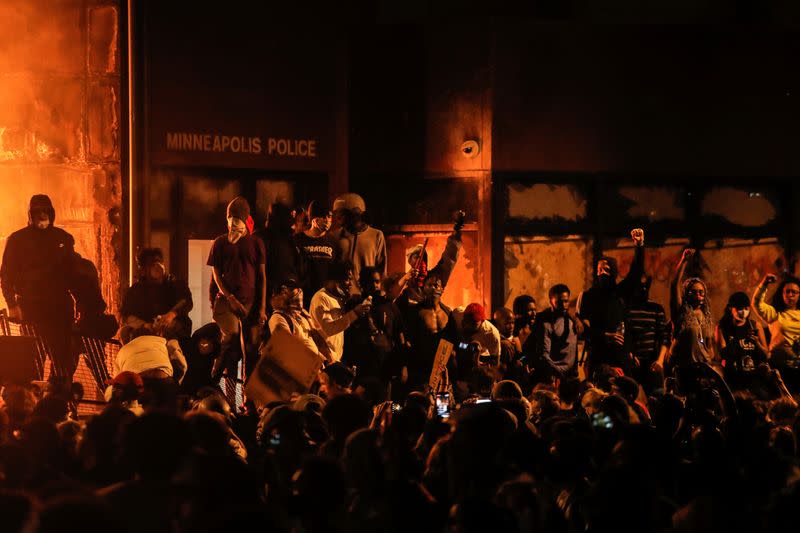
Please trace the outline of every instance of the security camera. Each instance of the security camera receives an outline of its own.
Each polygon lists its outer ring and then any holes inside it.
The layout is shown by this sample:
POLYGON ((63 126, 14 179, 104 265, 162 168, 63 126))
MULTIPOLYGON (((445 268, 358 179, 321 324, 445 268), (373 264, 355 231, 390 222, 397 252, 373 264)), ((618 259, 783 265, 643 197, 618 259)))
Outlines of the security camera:
POLYGON ((461 146, 461 152, 464 157, 469 158, 473 158, 477 156, 480 151, 480 147, 479 143, 475 140, 468 140, 463 142, 461 146))

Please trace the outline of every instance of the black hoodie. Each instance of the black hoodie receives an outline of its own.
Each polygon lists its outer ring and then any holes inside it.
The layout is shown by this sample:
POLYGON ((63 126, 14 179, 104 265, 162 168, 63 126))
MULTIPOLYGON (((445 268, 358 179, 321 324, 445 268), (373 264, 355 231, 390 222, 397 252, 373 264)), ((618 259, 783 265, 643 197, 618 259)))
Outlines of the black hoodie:
POLYGON ((608 341, 605 336, 605 332, 614 332, 625 318, 625 306, 633 294, 635 285, 640 283, 640 279, 644 271, 644 247, 635 247, 634 256, 629 272, 620 283, 616 283, 617 265, 615 259, 603 256, 601 259, 609 262, 610 276, 603 278, 595 277, 595 284, 580 296, 578 313, 581 318, 590 322, 588 336, 594 364, 608 364, 625 368, 628 361, 627 355, 628 347, 621 347, 608 341))
POLYGON ((70 275, 70 266, 74 250, 74 238, 64 230, 53 225, 55 221, 55 211, 49 198, 45 195, 36 195, 31 198, 28 226, 11 234, 7 240, 0 270, 0 286, 4 297, 9 306, 15 303, 22 305, 24 311, 27 306, 52 306, 53 310, 60 310, 73 304, 68 291, 70 275), (44 207, 50 214, 50 226, 45 229, 36 228, 32 223, 31 210, 44 207))

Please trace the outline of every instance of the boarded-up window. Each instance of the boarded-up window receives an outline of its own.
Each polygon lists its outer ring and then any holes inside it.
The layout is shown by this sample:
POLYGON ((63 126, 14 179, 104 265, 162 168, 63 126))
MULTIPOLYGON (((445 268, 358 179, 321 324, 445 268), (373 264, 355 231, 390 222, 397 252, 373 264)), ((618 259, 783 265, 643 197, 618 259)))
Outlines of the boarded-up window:
MULTIPOLYGON (((709 241, 699 253, 699 263, 692 265, 687 273, 687 277, 698 275, 706 282, 709 292, 708 296, 715 320, 721 317, 729 296, 740 290, 751 296, 757 284, 766 273, 783 271, 785 263, 784 252, 774 239, 758 243, 751 240, 728 239, 723 241, 709 241)), ((679 259, 686 242, 675 239, 662 246, 645 248, 645 271, 653 276, 653 282, 650 293, 650 299, 663 305, 669 314, 669 288, 679 259)), ((605 250, 605 254, 618 260, 620 279, 628 273, 633 256, 633 248, 628 246, 605 250)))
POLYGON ((555 221, 561 220, 573 222, 578 222, 586 217, 587 202, 579 188, 571 185, 537 184, 533 185, 511 184, 508 188, 508 216, 512 218, 555 221))
MULTIPOLYGON (((648 246, 645 250, 645 273, 651 275, 653 279, 650 291, 650 299, 662 305, 669 316, 669 292, 676 265, 688 241, 684 239, 673 239, 661 246, 656 247, 648 246)), ((618 282, 628 274, 634 255, 634 249, 630 241, 619 243, 619 247, 604 250, 603 254, 616 259, 618 264, 619 272, 618 282)))
POLYGON ((765 274, 781 272, 786 264, 783 248, 773 239, 756 243, 750 240, 725 239, 721 244, 715 241, 706 243, 706 248, 701 251, 701 257, 708 267, 703 276, 708 285, 714 317, 718 319, 722 316, 728 297, 734 292, 743 291, 751 295, 765 274))
POLYGON ((684 192, 681 188, 662 186, 608 186, 599 188, 598 208, 603 220, 616 226, 621 225, 627 226, 632 220, 653 222, 668 221, 681 221, 685 218, 684 192))
POLYGON ((720 217, 729 223, 746 227, 756 227, 765 225, 776 218, 778 210, 770 194, 764 191, 751 190, 729 187, 714 187, 704 196, 702 204, 702 211, 705 216, 720 217))
POLYGON ((593 241, 589 238, 571 236, 563 239, 553 239, 545 237, 517 237, 505 239, 504 250, 505 257, 504 306, 511 308, 515 297, 525 294, 532 295, 536 299, 539 310, 550 305, 547 294, 550 287, 559 283, 566 283, 571 290, 573 302, 587 286, 590 280, 593 241))

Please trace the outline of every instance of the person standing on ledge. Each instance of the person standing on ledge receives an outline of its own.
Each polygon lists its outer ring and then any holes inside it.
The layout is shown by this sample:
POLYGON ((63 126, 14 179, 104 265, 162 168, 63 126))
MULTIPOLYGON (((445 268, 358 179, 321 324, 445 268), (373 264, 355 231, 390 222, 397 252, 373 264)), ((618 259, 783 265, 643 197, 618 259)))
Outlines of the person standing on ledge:
MULTIPOLYGON (((234 371, 239 358, 235 342, 239 334, 244 335, 246 348, 250 353, 258 335, 252 333, 266 324, 266 279, 265 252, 261 240, 251 235, 248 219, 252 225, 249 203, 240 195, 230 202, 227 208, 228 233, 217 237, 212 246, 207 263, 213 270, 212 297, 213 318, 222 332, 222 349, 212 372, 215 379, 221 376, 223 370, 227 369, 230 376, 234 371)), ((247 361, 247 371, 252 370, 254 361, 247 361)))
POLYGON ((624 330, 625 308, 644 272, 644 231, 638 227, 631 231, 631 238, 634 244, 634 256, 628 273, 623 280, 617 283, 618 269, 616 259, 603 255, 596 263, 594 283, 591 288, 582 293, 577 305, 578 315, 587 331, 589 346, 589 376, 603 365, 621 369, 627 375, 633 370, 632 359, 624 330))
MULTIPOLYGON (((339 231, 340 255, 339 259, 352 265, 354 279, 359 281, 361 268, 367 266, 375 267, 382 277, 386 275, 387 261, 386 243, 383 232, 366 223, 364 219, 366 208, 364 200, 360 195, 353 193, 346 193, 337 198, 334 202, 332 210, 336 227, 342 227, 339 231)), ((354 294, 360 294, 360 289, 354 284, 350 291, 354 294)))
POLYGON ((77 365, 77 356, 73 355, 70 343, 71 330, 74 320, 74 302, 69 290, 69 283, 74 245, 74 237, 64 230, 54 226, 55 210, 49 197, 43 194, 33 195, 30 201, 27 226, 11 234, 7 241, 0 270, 0 286, 8 307, 11 320, 31 324, 49 347, 52 363, 51 382, 69 385, 77 365))
POLYGON ((311 201, 307 210, 310 223, 310 227, 305 232, 295 236, 295 241, 301 253, 303 272, 301 276, 304 299, 304 307, 308 308, 311 299, 316 292, 321 289, 328 278, 328 268, 341 257, 339 239, 329 231, 332 220, 331 210, 321 202, 311 201))

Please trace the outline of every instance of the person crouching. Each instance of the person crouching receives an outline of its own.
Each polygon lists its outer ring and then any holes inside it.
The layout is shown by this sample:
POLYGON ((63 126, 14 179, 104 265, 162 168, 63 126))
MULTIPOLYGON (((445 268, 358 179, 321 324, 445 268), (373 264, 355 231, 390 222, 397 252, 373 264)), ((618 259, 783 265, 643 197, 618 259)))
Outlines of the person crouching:
POLYGON ((138 374, 143 379, 144 391, 141 404, 145 407, 149 406, 170 409, 174 408, 177 396, 177 388, 187 369, 186 360, 177 341, 173 339, 168 341, 164 338, 156 335, 150 328, 143 327, 136 329, 123 329, 120 336, 123 344, 117 355, 114 365, 115 375, 126 371, 138 374))

